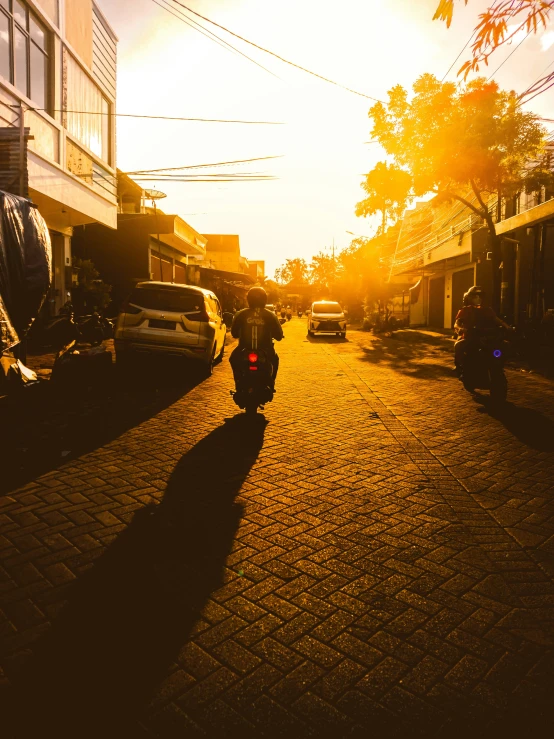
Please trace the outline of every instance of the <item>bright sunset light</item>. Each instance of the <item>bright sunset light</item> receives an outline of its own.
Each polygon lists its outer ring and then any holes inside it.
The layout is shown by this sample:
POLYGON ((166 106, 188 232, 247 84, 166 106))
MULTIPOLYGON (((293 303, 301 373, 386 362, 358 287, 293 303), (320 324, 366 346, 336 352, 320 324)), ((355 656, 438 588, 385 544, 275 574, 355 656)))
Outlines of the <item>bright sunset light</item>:
MULTIPOLYGON (((277 75, 272 76, 249 61, 217 45, 150 0, 135 0, 131 18, 126 0, 101 0, 100 4, 119 34, 118 108, 120 112, 279 121, 286 123, 283 127, 118 120, 118 163, 123 171, 162 166, 172 166, 280 154, 285 158, 261 167, 242 167, 246 171, 265 171, 280 178, 277 182, 258 184, 163 184, 169 196, 164 207, 182 215, 200 232, 240 233, 242 253, 252 258, 265 259, 269 275, 286 259, 297 255, 306 259, 334 241, 342 248, 351 241, 346 231, 370 235, 376 224, 355 219, 353 205, 359 198, 360 178, 383 156, 378 144, 368 144, 370 129, 367 112, 373 101, 350 94, 293 69, 229 36, 224 39, 277 75)), ((409 86, 423 72, 433 72, 441 79, 470 35, 477 11, 487 5, 483 1, 459 7, 451 30, 431 20, 437 2, 349 0, 338 11, 335 5, 314 0, 284 0, 277 9, 252 0, 226 2, 203 0, 193 8, 232 30, 297 63, 370 96, 382 99, 394 84, 409 86)), ((500 83, 521 92, 549 62, 542 50, 540 37, 530 37, 498 77, 500 83)), ((539 99, 533 109, 548 114, 548 100, 539 99)), ((493 69, 506 54, 502 49, 491 63, 493 69)), ((457 67, 448 76, 454 81, 457 67)))
POLYGON ((8 739, 548 739, 554 729, 554 0, 0 0, 0 735, 8 739))

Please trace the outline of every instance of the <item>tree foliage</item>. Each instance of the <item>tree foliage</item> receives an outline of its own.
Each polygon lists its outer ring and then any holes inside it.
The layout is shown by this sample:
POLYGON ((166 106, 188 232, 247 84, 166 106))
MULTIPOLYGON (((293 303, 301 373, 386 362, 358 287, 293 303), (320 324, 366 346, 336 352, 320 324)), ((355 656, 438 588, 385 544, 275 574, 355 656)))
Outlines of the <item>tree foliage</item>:
POLYGON ((538 181, 551 181, 551 173, 542 158, 546 131, 533 114, 521 110, 514 92, 501 91, 496 83, 479 78, 465 85, 439 82, 433 75, 425 74, 415 81, 411 100, 403 87, 397 86, 390 91, 388 104, 376 103, 368 113, 373 121, 372 137, 380 143, 396 165, 407 170, 411 174, 414 195, 435 193, 437 203, 452 200, 461 202, 485 221, 489 230, 493 260, 498 259, 500 249, 489 204, 493 196, 509 196, 526 189, 535 189, 538 181), (529 161, 539 159, 539 164, 530 170, 528 166, 529 161))
POLYGON ((309 272, 307 263, 304 259, 296 258, 294 259, 287 259, 284 265, 275 271, 275 280, 281 284, 287 284, 291 282, 299 284, 306 284, 309 272))
POLYGON ((455 195, 456 191, 472 189, 475 193, 515 192, 525 187, 525 165, 542 154, 546 131, 534 114, 522 111, 513 92, 500 91, 497 84, 480 78, 461 87, 449 82, 441 83, 433 75, 424 74, 413 85, 414 97, 409 101, 407 92, 400 85, 389 91, 389 104, 376 103, 369 112, 374 124, 372 134, 397 163, 411 173, 415 196, 433 192, 455 195))
POLYGON ((309 265, 309 274, 308 276, 310 284, 329 292, 335 281, 337 276, 337 260, 333 257, 322 252, 318 252, 312 259, 309 265))
POLYGON ((78 281, 78 286, 82 291, 85 302, 93 308, 97 308, 101 310, 105 309, 110 303, 112 286, 107 284, 100 278, 100 274, 91 260, 85 259, 73 258, 73 267, 77 269, 78 281))
MULTIPOLYGON (((479 15, 479 20, 475 28, 471 59, 464 62, 459 71, 466 79, 469 73, 480 69, 481 64, 488 64, 489 57, 496 49, 513 39, 516 34, 523 30, 528 33, 537 33, 541 28, 545 28, 554 7, 554 0, 497 0, 489 8, 479 15)), ((454 11, 455 0, 440 0, 432 20, 437 19, 443 21, 450 27, 454 11)), ((464 0, 464 5, 468 4, 469 0, 464 0)))
POLYGON ((384 162, 378 162, 374 169, 369 172, 362 183, 362 187, 368 196, 356 205, 355 212, 357 216, 366 217, 381 213, 381 220, 380 233, 384 232, 389 221, 399 218, 406 206, 412 187, 412 180, 409 173, 393 164, 388 164, 384 162))

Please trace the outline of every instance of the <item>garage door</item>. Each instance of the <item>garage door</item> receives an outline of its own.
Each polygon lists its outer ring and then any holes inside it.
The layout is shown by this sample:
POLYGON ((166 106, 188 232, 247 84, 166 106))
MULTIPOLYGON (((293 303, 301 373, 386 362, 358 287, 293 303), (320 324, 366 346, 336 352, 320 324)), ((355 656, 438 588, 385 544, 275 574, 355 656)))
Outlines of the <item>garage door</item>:
POLYGON ((180 264, 176 262, 175 265, 175 282, 182 284, 187 284, 186 269, 185 265, 180 264))
POLYGON ((445 290, 445 280, 444 276, 443 276, 429 280, 429 325, 433 327, 444 328, 444 322, 445 290))

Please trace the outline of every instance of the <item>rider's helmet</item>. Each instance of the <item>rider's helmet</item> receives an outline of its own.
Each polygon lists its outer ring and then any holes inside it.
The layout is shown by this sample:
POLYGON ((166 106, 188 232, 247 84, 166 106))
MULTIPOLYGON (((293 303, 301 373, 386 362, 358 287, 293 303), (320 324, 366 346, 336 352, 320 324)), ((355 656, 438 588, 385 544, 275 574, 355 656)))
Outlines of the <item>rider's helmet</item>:
POLYGON ((463 299, 464 306, 474 305, 475 306, 481 306, 484 301, 484 293, 483 289, 479 286, 474 285, 464 294, 463 299))
POLYGON ((249 291, 247 295, 247 301, 250 308, 263 308, 266 306, 268 297, 266 291, 261 287, 252 287, 249 291))

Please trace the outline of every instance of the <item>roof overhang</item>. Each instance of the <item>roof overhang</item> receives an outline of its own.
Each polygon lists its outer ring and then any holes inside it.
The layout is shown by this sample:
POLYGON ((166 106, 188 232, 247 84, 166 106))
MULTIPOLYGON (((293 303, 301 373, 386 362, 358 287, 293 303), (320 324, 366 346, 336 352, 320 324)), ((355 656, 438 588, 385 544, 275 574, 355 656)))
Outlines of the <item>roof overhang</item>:
POLYGON ((414 265, 402 271, 394 273, 393 277, 396 278, 400 276, 429 276, 444 272, 464 266, 471 263, 471 254, 468 252, 461 255, 418 266, 414 265))
POLYGON ((499 235, 513 231, 519 228, 530 227, 548 219, 554 218, 554 198, 539 205, 533 207, 519 214, 506 219, 496 224, 495 225, 496 234, 499 235))
POLYGON ((160 214, 149 214, 118 214, 118 229, 127 233, 147 234, 153 238, 159 238, 159 241, 186 256, 205 256, 206 239, 181 218, 177 215, 160 214))
POLYGON ((248 274, 215 269, 204 267, 199 267, 202 274, 206 276, 210 276, 219 278, 231 283, 246 285, 251 285, 255 284, 256 280, 248 274))

